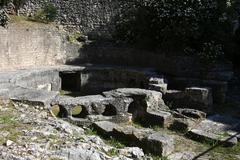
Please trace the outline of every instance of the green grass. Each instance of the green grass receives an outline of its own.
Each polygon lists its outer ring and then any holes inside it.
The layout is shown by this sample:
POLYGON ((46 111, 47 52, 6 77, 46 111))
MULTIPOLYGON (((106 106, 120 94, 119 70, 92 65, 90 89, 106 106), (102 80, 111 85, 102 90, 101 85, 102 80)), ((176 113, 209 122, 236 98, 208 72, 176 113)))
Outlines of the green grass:
POLYGON ((105 150, 105 152, 108 156, 113 157, 118 155, 118 150, 114 148, 111 149, 106 152, 105 150))
POLYGON ((69 33, 68 38, 68 40, 72 43, 79 43, 78 39, 83 36, 81 33, 77 32, 72 32, 74 33, 69 33))
POLYGON ((116 148, 121 149, 125 147, 126 147, 125 144, 122 143, 114 138, 110 137, 109 139, 106 139, 106 143, 116 148))
MULTIPOLYGON (((74 107, 73 107, 72 111, 72 115, 74 116, 79 115, 82 111, 82 106, 78 105, 74 107)), ((53 115, 57 117, 59 115, 60 111, 60 106, 58 105, 53 105, 51 108, 51 113, 52 111, 53 115)))
POLYGON ((216 147, 213 151, 218 153, 227 154, 232 154, 233 155, 240 154, 240 143, 238 143, 238 144, 232 147, 226 147, 220 146, 216 147))
POLYGON ((10 15, 11 20, 9 21, 12 23, 19 23, 25 21, 29 21, 29 18, 25 16, 22 16, 10 15))
POLYGON ((97 135, 97 133, 94 129, 90 128, 86 129, 84 133, 87 135, 97 135))
POLYGON ((33 27, 40 28, 38 27, 45 28, 49 28, 53 29, 55 28, 56 30, 56 24, 52 23, 48 23, 48 24, 38 21, 37 21, 31 17, 21 16, 14 15, 10 15, 11 21, 10 19, 10 24, 13 24, 18 26, 33 27))
POLYGON ((75 116, 79 115, 82 111, 82 106, 78 105, 79 106, 75 106, 72 110, 72 115, 75 116))
POLYGON ((134 127, 140 129, 145 127, 140 123, 136 122, 132 122, 128 125, 132 125, 134 127))
POLYGON ((20 136, 24 133, 21 132, 21 129, 25 128, 29 128, 30 127, 23 124, 17 120, 17 115, 15 115, 15 111, 13 107, 12 103, 9 103, 6 107, 4 111, 0 112, 0 131, 9 133, 8 134, 8 135, 4 137, 0 137, 0 142, 1 144, 8 140, 12 140, 12 141, 16 142, 19 137, 20 136))
POLYGON ((51 113, 52 111, 53 115, 57 117, 58 116, 60 112, 60 108, 59 105, 53 105, 51 108, 51 113))

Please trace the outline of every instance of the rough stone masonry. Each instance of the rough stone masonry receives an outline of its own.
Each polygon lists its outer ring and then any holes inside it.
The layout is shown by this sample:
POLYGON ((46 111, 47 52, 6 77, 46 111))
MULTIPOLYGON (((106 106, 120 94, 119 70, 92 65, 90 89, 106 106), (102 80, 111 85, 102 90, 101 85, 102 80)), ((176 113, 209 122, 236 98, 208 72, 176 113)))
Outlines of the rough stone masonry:
POLYGON ((113 29, 112 23, 115 17, 120 11, 120 10, 125 8, 126 6, 130 1, 109 0, 67 0, 39 0, 38 1, 34 0, 28 0, 25 5, 21 8, 19 12, 24 15, 31 16, 35 14, 37 10, 42 8, 45 4, 49 2, 54 4, 57 8, 59 12, 57 19, 58 22, 64 26, 69 30, 74 31, 79 31, 90 34, 96 36, 98 35, 101 36, 109 37, 110 33, 113 29))

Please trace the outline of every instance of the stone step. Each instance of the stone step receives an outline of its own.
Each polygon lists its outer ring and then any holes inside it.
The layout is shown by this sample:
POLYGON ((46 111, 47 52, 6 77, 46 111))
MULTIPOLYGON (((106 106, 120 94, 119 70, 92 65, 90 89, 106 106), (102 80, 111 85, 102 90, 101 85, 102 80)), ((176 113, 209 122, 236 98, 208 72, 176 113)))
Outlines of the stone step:
POLYGON ((199 125, 188 132, 188 136, 193 139, 197 141, 215 142, 223 144, 225 146, 233 146, 237 144, 240 136, 239 137, 240 125, 240 121, 239 119, 235 119, 227 116, 217 115, 213 115, 202 121, 199 125))
POLYGON ((172 123, 169 127, 169 129, 173 130, 177 132, 186 133, 198 124, 199 123, 191 119, 187 118, 175 118, 172 123))
POLYGON ((172 122, 173 121, 173 117, 171 113, 168 111, 161 111, 147 110, 147 120, 149 124, 153 125, 162 126, 163 128, 167 128, 172 122))
POLYGON ((209 112, 212 110, 213 102, 211 89, 207 88, 192 87, 190 88, 185 88, 185 90, 184 91, 172 90, 168 90, 164 96, 164 100, 172 104, 170 105, 172 106, 168 106, 172 109, 179 108, 188 108, 200 110, 205 112, 209 112))
POLYGON ((172 135, 168 135, 160 132, 156 132, 150 129, 142 128, 136 128, 132 126, 127 126, 123 127, 114 123, 106 121, 100 121, 102 122, 97 122, 93 124, 94 129, 100 134, 106 136, 113 137, 121 141, 131 143, 128 145, 135 145, 141 148, 146 152, 148 152, 157 155, 163 156, 167 156, 174 152, 174 138, 172 135))
POLYGON ((203 112, 198 110, 185 108, 178 108, 174 111, 172 111, 173 119, 172 123, 169 125, 169 129, 179 132, 186 133, 190 130, 197 126, 200 122, 206 118, 206 113, 203 112))

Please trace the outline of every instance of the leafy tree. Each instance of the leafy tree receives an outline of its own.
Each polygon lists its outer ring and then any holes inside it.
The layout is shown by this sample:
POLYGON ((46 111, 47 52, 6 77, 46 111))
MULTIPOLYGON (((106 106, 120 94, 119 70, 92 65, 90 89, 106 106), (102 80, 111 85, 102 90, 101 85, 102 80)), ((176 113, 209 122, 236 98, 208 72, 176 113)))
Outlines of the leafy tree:
POLYGON ((159 49, 168 54, 177 53, 185 54, 186 49, 190 53, 206 60, 213 61, 213 57, 217 58, 225 52, 227 47, 225 45, 229 41, 231 41, 232 35, 231 17, 229 12, 233 13, 232 1, 229 8, 227 0, 153 0, 137 0, 127 10, 123 11, 123 15, 118 16, 115 21, 116 27, 116 31, 113 36, 118 40, 132 44, 138 47, 144 47, 147 49, 159 49))

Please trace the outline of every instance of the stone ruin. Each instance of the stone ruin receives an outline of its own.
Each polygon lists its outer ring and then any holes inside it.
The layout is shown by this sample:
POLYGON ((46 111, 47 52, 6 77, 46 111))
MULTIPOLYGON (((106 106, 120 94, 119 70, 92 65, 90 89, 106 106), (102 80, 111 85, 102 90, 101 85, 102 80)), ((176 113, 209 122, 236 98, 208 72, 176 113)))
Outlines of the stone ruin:
POLYGON ((203 142, 209 141, 219 143, 227 147, 235 146, 240 139, 239 133, 240 129, 240 121, 232 117, 222 116, 214 113, 214 96, 219 90, 208 87, 203 88, 194 86, 185 88, 184 90, 172 90, 167 78, 153 69, 149 69, 99 66, 57 66, 53 67, 32 69, 25 69, 14 71, 0 73, 0 96, 6 99, 10 99, 17 104, 27 104, 39 108, 52 110, 52 108, 57 108, 58 112, 56 116, 81 127, 91 127, 104 137, 113 137, 120 141, 126 142, 130 146, 137 146, 141 148, 146 152, 162 156, 184 156, 184 153, 175 153, 175 143, 176 139, 174 134, 154 130, 152 126, 157 126, 164 129, 182 133, 182 135, 193 140, 203 142), (139 124, 144 127, 136 127, 134 123, 139 124), (72 111, 77 109, 80 111, 77 114, 72 111), (62 90, 67 91, 65 95, 62 90))

